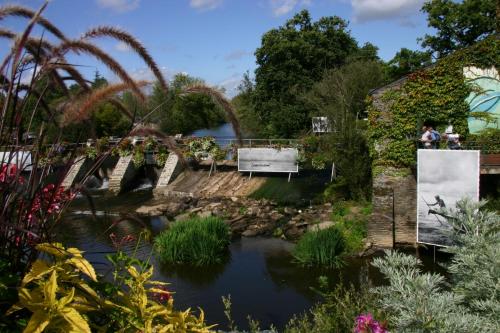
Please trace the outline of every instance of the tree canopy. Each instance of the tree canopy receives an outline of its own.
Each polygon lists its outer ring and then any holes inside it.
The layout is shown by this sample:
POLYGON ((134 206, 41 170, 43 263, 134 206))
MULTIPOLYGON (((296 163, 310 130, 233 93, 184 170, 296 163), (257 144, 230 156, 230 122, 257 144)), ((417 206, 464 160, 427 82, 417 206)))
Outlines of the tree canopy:
POLYGON ((183 94, 183 89, 191 85, 203 83, 201 79, 180 73, 176 75, 171 83, 167 94, 158 83, 154 85, 152 93, 149 99, 149 110, 154 112, 149 120, 160 124, 161 130, 168 134, 188 133, 200 128, 212 127, 224 122, 224 112, 219 105, 215 104, 211 97, 200 93, 194 94, 183 94))
POLYGON ((309 127, 309 109, 296 98, 299 94, 308 90, 316 82, 320 80, 326 70, 335 68, 345 63, 347 58, 358 50, 357 44, 347 29, 347 22, 337 16, 320 18, 317 22, 313 22, 308 12, 303 10, 279 28, 270 30, 263 35, 261 45, 255 52, 258 67, 255 72, 255 89, 254 100, 255 112, 263 127, 260 133, 270 136, 290 137, 309 127))
POLYGON ((426 34, 422 39, 422 47, 427 48, 440 58, 458 49, 473 45, 475 43, 494 33, 498 26, 498 5, 495 0, 464 0, 460 2, 449 0, 429 0, 423 5, 422 11, 427 14, 428 26, 436 30, 436 34, 432 35, 426 34))
POLYGON ((432 61, 430 52, 415 51, 405 48, 401 48, 396 54, 387 64, 387 77, 389 81, 395 80, 403 76, 413 72, 423 67, 430 65, 432 61))

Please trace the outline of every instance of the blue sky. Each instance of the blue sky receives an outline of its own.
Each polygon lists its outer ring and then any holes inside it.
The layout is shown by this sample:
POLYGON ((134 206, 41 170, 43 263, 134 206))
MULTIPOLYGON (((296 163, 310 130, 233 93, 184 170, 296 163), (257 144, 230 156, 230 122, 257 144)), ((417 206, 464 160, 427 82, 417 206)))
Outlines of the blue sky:
MULTIPOLYGON (((424 0, 52 0, 43 15, 61 29, 69 38, 77 38, 89 28, 99 25, 116 26, 133 34, 144 44, 169 79, 176 73, 183 72, 203 79, 209 84, 224 87, 228 95, 232 96, 245 71, 253 72, 256 66, 253 53, 260 45, 262 34, 283 24, 298 11, 308 8, 314 20, 324 16, 339 16, 349 21, 349 28, 360 45, 368 41, 379 47, 379 55, 387 61, 402 47, 418 49, 417 38, 428 32, 424 15, 418 11, 424 0)), ((102 39, 97 43, 123 65, 126 70, 138 79, 153 79, 151 74, 140 59, 123 45, 112 40, 102 39)), ((110 81, 116 80, 115 76, 90 57, 69 57, 70 61, 83 65, 82 71, 91 77, 97 68, 110 81)), ((0 21, 0 26, 19 31, 28 23, 26 19, 10 18, 0 21)), ((16 1, 1 1, 2 4, 18 4, 34 8, 42 4, 43 0, 20 0, 16 1)), ((7 49, 10 45, 4 40, 0 40, 0 52, 7 49)), ((42 31, 38 28, 33 35, 39 35, 42 31)))

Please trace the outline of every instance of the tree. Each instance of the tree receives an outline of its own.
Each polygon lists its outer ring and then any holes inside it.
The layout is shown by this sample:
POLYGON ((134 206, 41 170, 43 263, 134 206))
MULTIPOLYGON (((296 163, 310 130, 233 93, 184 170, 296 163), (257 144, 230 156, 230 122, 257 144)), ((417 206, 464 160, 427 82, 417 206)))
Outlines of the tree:
POLYGON ((392 81, 397 79, 407 74, 414 72, 419 69, 431 64, 431 53, 429 52, 413 51, 409 49, 405 48, 401 48, 396 54, 387 64, 387 77, 388 81, 392 81))
POLYGON ((185 134, 193 131, 197 129, 216 126, 224 121, 224 113, 220 106, 216 105, 209 96, 202 94, 183 94, 183 90, 187 87, 197 84, 203 84, 203 80, 180 73, 175 76, 168 93, 157 83, 153 86, 153 91, 149 99, 149 107, 150 111, 156 109, 149 119, 153 119, 155 123, 159 123, 162 131, 169 134, 174 134, 181 133, 185 134))
POLYGON ((357 60, 381 60, 378 56, 378 52, 379 48, 376 46, 368 42, 367 42, 351 57, 354 61, 357 60))
MULTIPOLYGON (((148 113, 148 108, 145 103, 139 100, 134 94, 129 91, 124 91, 121 97, 121 100, 125 106, 130 112, 134 117, 134 122, 140 122, 144 116, 148 113)), ((152 122, 155 120, 147 118, 145 122, 152 122)))
POLYGON ((303 10, 279 28, 270 30, 263 35, 261 45, 255 52, 258 67, 255 72, 255 89, 254 104, 256 114, 262 125, 262 134, 270 136, 289 137, 309 128, 310 120, 310 111, 297 97, 311 88, 314 83, 320 80, 326 70, 338 67, 346 62, 347 57, 357 51, 357 45, 347 29, 347 22, 338 17, 324 17, 313 23, 307 10, 303 10))
POLYGON ((338 169, 340 174, 335 184, 333 185, 335 192, 339 192, 348 199, 369 199, 371 179, 371 162, 368 151, 366 139, 364 132, 366 122, 361 119, 365 118, 365 98, 369 91, 382 83, 383 79, 383 65, 377 61, 365 61, 352 62, 339 68, 326 72, 322 80, 315 84, 310 91, 302 97, 315 116, 327 116, 331 123, 333 132, 328 136, 323 136, 329 143, 327 151, 338 169))
POLYGON ((100 106, 94 113, 92 117, 92 122, 95 128, 97 138, 98 137, 104 137, 113 136, 122 137, 126 135, 130 129, 131 121, 125 117, 115 106, 108 102, 100 106))
POLYGON ((249 72, 246 72, 243 77, 242 81, 239 85, 237 89, 238 93, 231 101, 235 108, 239 118, 240 122, 246 133, 250 133, 254 136, 260 131, 261 127, 260 119, 258 117, 255 111, 254 105, 253 103, 255 91, 255 83, 250 77, 249 72))
POLYGON ((500 5, 496 4, 494 0, 465 0, 462 2, 458 2, 450 0, 429 0, 422 6, 422 11, 428 14, 428 26, 436 30, 436 35, 430 35, 426 34, 422 39, 422 46, 428 49, 440 58, 458 49, 469 46, 486 37, 494 33, 498 25, 498 14, 497 10, 500 5))

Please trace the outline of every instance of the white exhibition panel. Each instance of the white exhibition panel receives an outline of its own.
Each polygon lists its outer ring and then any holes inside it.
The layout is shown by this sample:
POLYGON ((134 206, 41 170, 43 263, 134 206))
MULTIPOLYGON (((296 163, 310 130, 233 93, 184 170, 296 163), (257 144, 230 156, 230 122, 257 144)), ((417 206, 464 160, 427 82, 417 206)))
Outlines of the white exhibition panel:
POLYGON ((7 164, 14 164, 23 171, 31 171, 32 167, 31 152, 23 151, 17 151, 12 153, 12 157, 10 152, 0 152, 0 165, 7 164))
POLYGON ((243 172, 273 172, 296 173, 298 172, 298 165, 297 161, 298 157, 298 150, 295 148, 284 148, 280 149, 270 148, 238 148, 238 171, 243 172))
POLYGON ((314 133, 326 133, 331 132, 331 125, 329 121, 328 117, 312 117, 312 128, 314 133))
POLYGON ((450 246, 451 242, 447 234, 451 229, 445 218, 429 211, 433 210, 437 211, 444 203, 446 208, 455 208, 456 202, 464 197, 468 197, 475 201, 479 200, 480 151, 449 150, 419 149, 417 159, 418 166, 417 195, 417 242, 440 246, 450 246))

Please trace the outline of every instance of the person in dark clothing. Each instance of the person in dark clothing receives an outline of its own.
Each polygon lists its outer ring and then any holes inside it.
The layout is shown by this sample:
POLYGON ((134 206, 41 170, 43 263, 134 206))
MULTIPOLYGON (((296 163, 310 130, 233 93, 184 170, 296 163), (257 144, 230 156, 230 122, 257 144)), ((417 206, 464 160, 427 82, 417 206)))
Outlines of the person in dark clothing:
MULTIPOLYGON (((436 195, 435 198, 436 202, 432 204, 428 204, 429 207, 438 206, 440 210, 446 208, 446 207, 445 203, 443 199, 441 199, 439 195, 436 195)), ((428 214, 439 214, 437 210, 431 209, 429 209, 428 214)))

